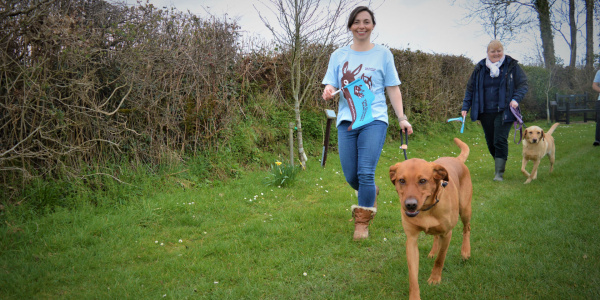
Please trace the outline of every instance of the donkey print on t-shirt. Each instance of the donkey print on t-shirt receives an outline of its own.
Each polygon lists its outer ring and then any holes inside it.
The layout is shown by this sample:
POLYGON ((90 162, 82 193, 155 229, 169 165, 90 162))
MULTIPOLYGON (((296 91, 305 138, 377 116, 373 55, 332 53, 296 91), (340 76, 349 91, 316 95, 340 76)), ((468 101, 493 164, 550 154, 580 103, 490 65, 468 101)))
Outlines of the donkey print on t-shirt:
POLYGON ((368 86, 370 90, 372 87, 372 76, 367 76, 363 73, 361 76, 361 78, 368 86))
POLYGON ((341 82, 342 90, 344 97, 348 100, 348 104, 352 115, 352 120, 356 120, 356 110, 352 101, 351 98, 350 92, 345 86, 354 81, 356 77, 359 73, 362 68, 362 63, 353 71, 351 73, 348 69, 348 61, 346 61, 343 66, 342 71, 342 75, 341 82))

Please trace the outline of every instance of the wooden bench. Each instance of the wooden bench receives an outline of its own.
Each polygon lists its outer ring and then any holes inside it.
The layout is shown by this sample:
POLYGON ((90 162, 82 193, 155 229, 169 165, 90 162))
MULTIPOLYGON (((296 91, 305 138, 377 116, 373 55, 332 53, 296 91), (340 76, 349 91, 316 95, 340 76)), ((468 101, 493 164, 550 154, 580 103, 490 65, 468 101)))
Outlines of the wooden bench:
POLYGON ((557 93, 554 101, 550 102, 552 109, 553 118, 555 122, 566 122, 566 124, 570 124, 570 118, 572 114, 583 113, 583 118, 584 122, 591 120, 596 120, 596 115, 598 114, 597 109, 600 109, 600 105, 597 105, 596 100, 589 100, 587 93, 583 94, 572 94, 562 95, 557 93), (564 119, 560 118, 564 115, 564 119))

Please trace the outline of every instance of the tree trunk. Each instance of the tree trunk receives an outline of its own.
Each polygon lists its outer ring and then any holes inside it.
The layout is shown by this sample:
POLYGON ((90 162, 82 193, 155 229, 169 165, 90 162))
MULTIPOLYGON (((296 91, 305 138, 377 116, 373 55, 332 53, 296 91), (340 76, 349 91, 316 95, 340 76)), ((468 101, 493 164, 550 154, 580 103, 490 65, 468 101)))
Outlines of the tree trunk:
POLYGON ((298 149, 299 159, 303 169, 307 168, 306 167, 307 156, 305 153, 303 146, 303 140, 302 127, 300 103, 300 75, 301 77, 300 66, 298 60, 294 59, 295 62, 292 65, 292 73, 294 74, 291 79, 292 81, 292 85, 294 101, 294 109, 296 122, 297 132, 298 149))
POLYGON ((294 101, 296 102, 294 109, 296 118, 297 132, 298 147, 299 159, 301 164, 304 170, 306 167, 307 156, 305 153, 303 146, 302 130, 300 110, 300 104, 298 100, 294 101))
POLYGON ((534 2, 536 10, 538 14, 538 18, 540 26, 540 30, 542 43, 543 52, 545 67, 549 69, 555 65, 555 58, 553 36, 552 28, 551 23, 551 17, 550 6, 548 0, 535 0, 534 2))
POLYGON ((594 20, 593 16, 594 12, 594 0, 585 0, 586 6, 586 69, 593 69, 594 59, 594 48, 593 50, 594 42, 594 33, 593 35, 594 20))
POLYGON ((306 156, 303 146, 302 126, 300 105, 301 103, 300 92, 302 83, 301 78, 302 75, 300 57, 302 54, 302 50, 304 46, 302 43, 301 35, 300 31, 301 23, 298 19, 302 4, 295 0, 295 27, 293 49, 291 69, 292 67, 291 81, 294 100, 294 109, 296 121, 299 159, 303 169, 306 169, 307 154, 306 156))
MULTIPOLYGON (((291 68, 291 86, 294 103, 294 108, 297 136, 299 160, 303 168, 305 169, 307 157, 304 151, 303 144, 302 126, 300 105, 301 103, 300 95, 301 83, 301 69, 299 56, 302 48, 299 30, 299 26, 296 26, 296 31, 294 35, 294 40, 292 57, 290 66, 291 68)), ((297 1, 294 2, 298 5, 297 1)))
POLYGON ((569 17, 570 39, 570 59, 569 66, 574 69, 576 65, 577 49, 577 26, 575 20, 575 0, 569 0, 569 17))

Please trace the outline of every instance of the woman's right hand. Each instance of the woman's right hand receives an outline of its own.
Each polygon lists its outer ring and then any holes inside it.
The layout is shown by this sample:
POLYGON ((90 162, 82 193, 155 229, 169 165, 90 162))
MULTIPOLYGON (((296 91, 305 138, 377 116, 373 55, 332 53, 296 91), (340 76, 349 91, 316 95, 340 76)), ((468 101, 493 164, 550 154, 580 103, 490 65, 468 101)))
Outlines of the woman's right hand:
POLYGON ((461 114, 463 118, 466 118, 467 112, 468 111, 463 111, 465 110, 461 111, 461 114))
POLYGON ((413 129, 411 124, 407 121, 409 120, 401 120, 399 124, 402 131, 406 132, 409 135, 413 133, 413 129))
POLYGON ((326 86, 324 89, 322 96, 324 100, 331 100, 333 97, 333 93, 337 90, 331 85, 326 85, 326 86))

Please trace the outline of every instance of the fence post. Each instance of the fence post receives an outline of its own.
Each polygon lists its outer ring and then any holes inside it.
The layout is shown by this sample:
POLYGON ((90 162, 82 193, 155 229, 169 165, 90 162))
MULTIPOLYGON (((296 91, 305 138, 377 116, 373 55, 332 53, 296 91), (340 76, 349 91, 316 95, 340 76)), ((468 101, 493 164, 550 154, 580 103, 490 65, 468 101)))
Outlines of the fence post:
POLYGON ((294 124, 295 123, 291 122, 289 124, 289 137, 290 155, 290 164, 293 168, 294 164, 294 137, 293 139, 294 124))

